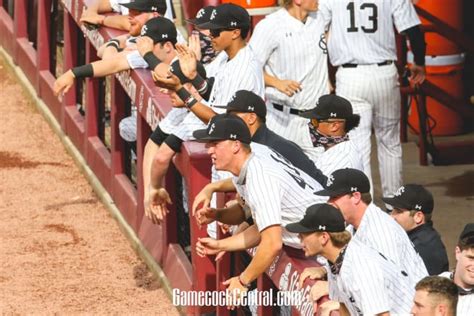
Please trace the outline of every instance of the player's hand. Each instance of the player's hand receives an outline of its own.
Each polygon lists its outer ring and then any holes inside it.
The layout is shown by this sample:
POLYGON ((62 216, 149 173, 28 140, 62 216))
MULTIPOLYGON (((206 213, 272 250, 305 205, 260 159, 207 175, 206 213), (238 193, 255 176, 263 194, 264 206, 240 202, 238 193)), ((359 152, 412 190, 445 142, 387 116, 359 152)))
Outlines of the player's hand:
POLYGON ((142 57, 147 53, 153 51, 154 45, 153 41, 150 37, 146 36, 141 36, 137 38, 136 43, 136 48, 142 57))
POLYGON ((320 279, 324 278, 327 274, 326 268, 322 267, 312 267, 304 269, 300 276, 299 282, 299 286, 300 290, 303 286, 304 282, 307 278, 309 278, 313 280, 320 279))
POLYGON ((205 207, 207 208, 202 208, 196 212, 195 218, 200 228, 203 225, 209 224, 215 221, 217 217, 217 209, 209 207, 205 207))
POLYGON ((300 83, 290 80, 278 80, 276 84, 276 89, 285 94, 291 97, 292 96, 296 93, 301 91, 302 89, 300 83))
POLYGON ((195 57, 197 61, 200 61, 202 57, 201 52, 201 45, 198 31, 193 31, 191 35, 188 40, 188 44, 189 50, 191 50, 193 52, 195 57))
POLYGON ((89 14, 83 14, 80 19, 80 23, 84 24, 85 23, 86 23, 98 26, 103 24, 105 17, 106 16, 92 13, 87 13, 89 14))
POLYGON ((151 215, 150 219, 151 219, 154 224, 159 224, 163 221, 169 210, 167 206, 168 204, 172 204, 171 200, 167 191, 163 188, 156 189, 150 186, 149 191, 149 198, 148 205, 144 207, 149 207, 151 215))
POLYGON ((339 302, 335 301, 329 300, 318 306, 318 310, 319 316, 328 316, 330 315, 332 311, 339 310, 340 306, 339 302))
POLYGON ((193 202, 192 209, 192 215, 195 216, 197 210, 208 208, 210 204, 214 190, 213 190, 211 185, 206 185, 196 196, 193 202), (201 206, 200 208, 198 207, 201 206))
MULTIPOLYGON (((242 286, 239 280, 238 276, 229 279, 223 282, 223 285, 225 285, 228 292, 231 296, 232 298, 236 298, 237 299, 242 297, 245 296, 248 290, 246 287, 242 286)), ((230 305, 227 306, 228 309, 233 310, 238 306, 240 302, 238 301, 234 301, 230 300, 230 305)))
MULTIPOLYGON (((163 76, 160 72, 154 71, 152 71, 152 77, 155 83, 158 87, 165 88, 174 91, 178 91, 182 86, 182 85, 178 77, 173 74, 168 70, 166 76, 163 76)), ((160 63, 157 67, 158 67, 164 63, 160 63)))
POLYGON ((54 83, 53 88, 54 93, 57 97, 59 95, 63 95, 68 92, 71 87, 73 86, 75 77, 71 70, 69 70, 63 74, 59 77, 58 77, 54 83))
POLYGON ((202 238, 198 238, 198 240, 196 244, 196 250, 197 254, 201 257, 204 257, 210 255, 215 255, 221 252, 219 240, 214 239, 209 237, 206 237, 202 238))
POLYGON ((217 224, 219 227, 222 233, 222 234, 226 234, 230 232, 230 229, 231 225, 226 224, 219 222, 217 222, 217 224))
POLYGON ((311 288, 310 295, 310 299, 313 301, 318 301, 320 298, 329 294, 329 290, 328 283, 327 281, 317 281, 311 288))
POLYGON ((415 85, 418 85, 423 83, 426 77, 425 67, 423 66, 419 66, 415 64, 411 64, 410 66, 410 70, 411 74, 409 78, 410 82, 415 85))
POLYGON ((176 50, 178 55, 180 67, 182 72, 187 78, 191 80, 195 78, 197 74, 196 65, 197 65, 197 61, 196 56, 192 50, 186 46, 181 44, 176 44, 176 50))

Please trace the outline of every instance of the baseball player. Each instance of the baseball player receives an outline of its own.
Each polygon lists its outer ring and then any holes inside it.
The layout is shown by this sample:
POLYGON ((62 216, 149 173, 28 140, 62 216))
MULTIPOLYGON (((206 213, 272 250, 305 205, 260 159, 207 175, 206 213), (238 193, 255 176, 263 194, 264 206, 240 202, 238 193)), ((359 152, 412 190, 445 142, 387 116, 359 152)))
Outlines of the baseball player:
POLYGON ((316 109, 301 113, 300 115, 311 120, 309 127, 313 145, 324 148, 324 152, 315 162, 318 168, 327 176, 336 170, 346 168, 352 168, 360 170, 364 170, 362 159, 356 146, 349 138, 348 133, 359 125, 360 116, 352 113, 352 107, 349 101, 337 95, 324 95, 319 98, 316 109))
POLYGON ((170 66, 163 64, 159 58, 163 58, 170 50, 174 50, 174 46, 176 43, 177 33, 175 25, 167 19, 162 17, 155 17, 146 22, 142 29, 141 35, 137 42, 137 49, 132 51, 124 51, 115 55, 113 58, 104 59, 70 69, 56 79, 54 86, 54 91, 56 95, 65 93, 72 87, 75 79, 90 77, 102 77, 126 70, 140 68, 149 68, 161 72, 164 66, 167 70, 170 66))
POLYGON ((421 185, 413 184, 407 184, 400 187, 392 198, 384 197, 383 201, 393 206, 391 215, 403 228, 407 233, 415 248, 422 258, 430 275, 436 275, 448 270, 449 264, 445 247, 438 232, 433 228, 432 215, 434 202, 432 194, 421 185))
POLYGON ((416 289, 413 306, 411 310, 412 315, 417 316, 429 315, 442 316, 456 316, 456 308, 458 300, 458 290, 456 285, 450 280, 446 278, 438 276, 428 276, 419 281, 416 285, 415 289, 416 289))
POLYGON ((196 57, 202 64, 206 65, 212 62, 218 53, 213 49, 211 40, 209 30, 200 29, 200 25, 209 22, 212 13, 216 6, 207 6, 200 9, 197 13, 195 18, 186 20, 190 24, 194 27, 194 29, 188 40, 189 42, 189 48, 195 53, 196 57))
POLYGON ((88 6, 83 12, 80 19, 80 22, 90 29, 94 29, 100 26, 104 26, 121 30, 129 31, 132 25, 128 15, 134 15, 134 10, 140 11, 141 7, 153 7, 160 11, 160 15, 164 16, 172 21, 175 17, 174 9, 171 0, 139 0, 135 1, 125 0, 97 0, 88 6), (113 12, 118 13, 118 15, 104 15, 104 13, 108 13, 113 12), (131 9, 133 13, 129 13, 131 9), (130 5, 131 2, 135 2, 134 3, 130 5))
POLYGON ((350 101, 355 112, 361 116, 360 126, 350 133, 353 140, 362 152, 365 172, 371 180, 370 160, 371 144, 371 131, 373 126, 376 137, 383 195, 391 197, 402 183, 402 151, 400 141, 400 95, 397 69, 395 65, 396 55, 395 37, 393 23, 399 32, 407 35, 414 58, 414 63, 410 66, 412 83, 417 84, 421 83, 425 77, 424 61, 425 49, 424 36, 420 29, 420 21, 410 0, 373 0, 369 2, 361 0, 342 0, 338 1, 320 0, 319 12, 329 30, 328 51, 331 63, 338 68, 336 75, 336 94, 342 96, 350 101))
POLYGON ((305 256, 321 255, 328 260, 330 268, 328 273, 329 289, 329 296, 331 300, 340 302, 341 315, 391 315, 408 315, 410 310, 414 294, 415 283, 402 269, 389 260, 385 256, 356 238, 351 239, 350 233, 345 230, 344 218, 339 210, 328 204, 315 204, 308 208, 303 219, 286 226, 287 230, 298 234, 305 250, 305 256))
POLYGON ((286 231, 283 225, 298 220, 304 215, 305 206, 325 200, 313 194, 321 185, 305 173, 295 167, 283 157, 267 147, 253 142, 249 147, 250 139, 250 133, 244 122, 233 114, 221 114, 213 117, 206 129, 195 131, 194 135, 197 140, 207 142, 208 151, 217 170, 225 170, 232 173, 232 185, 221 187, 222 181, 208 184, 205 189, 224 191, 236 190, 243 201, 243 206, 236 204, 227 209, 214 209, 208 208, 198 211, 196 215, 199 224, 208 224, 216 220, 228 224, 238 224, 244 221, 247 215, 251 214, 255 224, 241 233, 225 239, 217 240, 210 238, 201 238, 196 246, 199 255, 211 255, 223 250, 228 251, 242 250, 248 248, 258 246, 257 251, 247 268, 238 277, 233 277, 225 282, 229 290, 238 289, 245 292, 250 283, 265 272, 279 252, 284 244, 291 247, 301 248, 297 236, 286 231))
POLYGON ((307 128, 308 120, 297 114, 314 108, 320 96, 329 93, 326 44, 324 22, 317 13, 318 5, 318 0, 301 1, 297 0, 284 0, 281 9, 267 16, 261 21, 256 26, 249 43, 264 68, 266 89, 265 94, 268 110, 267 121, 268 127, 278 134, 296 143, 314 160, 322 152, 321 148, 312 146, 311 139, 307 128))
MULTIPOLYGON (((220 53, 213 62, 219 66, 213 80, 201 77, 196 73, 194 65, 196 61, 195 56, 183 47, 180 52, 188 57, 186 60, 191 61, 191 70, 186 75, 205 100, 198 100, 185 90, 177 77, 166 78, 159 75, 153 77, 156 83, 176 92, 191 112, 184 120, 180 127, 173 132, 176 142, 175 146, 171 147, 166 144, 162 146, 153 160, 151 171, 150 206, 159 217, 163 218, 168 210, 166 204, 170 197, 161 183, 172 158, 179 149, 182 141, 193 139, 193 131, 205 127, 204 123, 206 123, 217 113, 225 111, 212 106, 227 104, 236 91, 242 89, 252 91, 263 97, 264 91, 263 72, 250 47, 246 46, 245 40, 250 27, 250 16, 244 8, 233 4, 222 4, 214 9, 209 22, 199 25, 204 29, 209 29, 214 49, 225 53, 220 53)), ((180 62, 184 73, 185 60, 180 57, 180 62)))
POLYGON ((372 199, 370 193, 370 183, 368 178, 362 171, 348 168, 337 170, 328 177, 326 189, 316 193, 316 194, 330 197, 330 203, 340 209, 347 223, 351 225, 354 238, 375 249, 402 269, 415 284, 422 278, 428 274, 422 259, 417 253, 403 228, 389 215, 372 203, 372 199))
POLYGON ((456 260, 456 265, 454 270, 450 272, 445 272, 439 275, 444 277, 449 278, 458 286, 458 294, 457 315, 472 315, 474 310, 474 223, 468 223, 464 228, 460 236, 455 250, 456 260))

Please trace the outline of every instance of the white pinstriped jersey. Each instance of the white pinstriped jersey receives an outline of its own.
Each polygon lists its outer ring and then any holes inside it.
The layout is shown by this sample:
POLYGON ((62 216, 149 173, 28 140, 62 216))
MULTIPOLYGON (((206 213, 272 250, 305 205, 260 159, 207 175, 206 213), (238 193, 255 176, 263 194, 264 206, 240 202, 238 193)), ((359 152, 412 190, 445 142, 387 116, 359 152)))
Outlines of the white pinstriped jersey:
POLYGON ((232 177, 233 182, 244 203, 250 208, 254 220, 260 232, 271 225, 282 225, 283 243, 295 248, 301 248, 301 244, 296 234, 288 232, 283 226, 302 219, 308 206, 317 203, 324 203, 327 199, 313 193, 323 188, 318 182, 302 171, 293 166, 288 160, 268 147, 257 143, 251 143, 252 153, 243 167, 238 177, 232 177))
POLYGON ((349 140, 335 145, 326 150, 318 159, 315 163, 318 168, 322 171, 324 175, 328 176, 332 174, 335 170, 347 168, 351 168, 356 169, 363 171, 364 169, 362 158, 359 153, 359 151, 352 141, 349 140))
POLYGON ((258 59, 268 74, 282 80, 291 80, 299 82, 302 86, 302 90, 290 97, 272 87, 266 87, 266 96, 271 102, 302 110, 315 108, 319 96, 329 93, 326 42, 324 32, 324 22, 316 12, 310 13, 304 24, 290 15, 286 9, 283 8, 265 17, 256 26, 249 43, 258 59))
POLYGON ((403 274, 401 270, 392 262, 383 257, 380 253, 364 244, 360 241, 355 239, 350 241, 346 249, 340 270, 338 274, 334 274, 330 271, 328 272, 329 290, 329 297, 333 300, 338 301, 345 304, 351 315, 373 315, 388 311, 392 315, 409 315, 413 302, 415 291, 415 283, 403 274))
POLYGON ((423 261, 416 251, 408 236, 404 230, 391 216, 384 212, 374 204, 372 202, 367 208, 364 214, 357 230, 354 234, 353 238, 358 240, 381 253, 407 273, 409 278, 415 283, 429 274, 423 261))
POLYGON ((326 25, 330 31, 328 46, 329 55, 332 65, 337 66, 348 63, 361 64, 371 64, 378 63, 388 60, 396 60, 396 47, 393 23, 400 32, 421 23, 410 0, 320 0, 319 11, 323 17, 326 25))
MULTIPOLYGON (((264 84, 263 71, 254 54, 251 48, 247 45, 238 52, 233 58, 229 60, 227 54, 220 54, 216 57, 215 61, 217 68, 214 81, 209 100, 210 106, 217 105, 227 105, 237 90, 246 90, 251 91, 264 98, 264 84)), ((225 109, 212 108, 217 113, 225 113, 225 109)))
MULTIPOLYGON (((458 295, 457 311, 457 315, 461 316, 468 315, 474 315, 474 293, 466 295, 458 295)), ((452 280, 452 272, 447 271, 440 274, 440 276, 448 278, 452 280)))

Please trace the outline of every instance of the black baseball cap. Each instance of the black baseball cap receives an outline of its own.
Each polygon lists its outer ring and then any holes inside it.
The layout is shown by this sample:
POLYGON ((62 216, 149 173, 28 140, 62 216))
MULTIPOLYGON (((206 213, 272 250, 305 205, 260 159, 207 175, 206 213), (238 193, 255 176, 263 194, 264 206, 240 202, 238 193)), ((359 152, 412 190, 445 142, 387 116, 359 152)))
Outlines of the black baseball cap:
POLYGON ((200 27, 200 25, 209 22, 210 20, 211 15, 213 11, 216 7, 214 6, 205 6, 198 11, 194 19, 188 19, 185 21, 196 26, 200 27))
POLYGON ((167 8, 166 0, 135 0, 129 3, 121 3, 119 4, 130 9, 142 12, 157 12, 163 15, 166 12, 167 8))
POLYGON ((348 168, 343 169, 339 169, 335 171, 328 177, 325 189, 320 191, 316 192, 317 195, 323 196, 336 197, 355 192, 366 193, 370 191, 370 182, 368 178, 362 171, 356 169, 348 168))
POLYGON ((213 9, 209 18, 209 22, 204 23, 199 25, 200 28, 205 29, 238 29, 246 27, 250 27, 250 16, 246 9, 238 5, 230 3, 225 3, 220 5, 213 9))
POLYGON ((233 96, 228 104, 224 106, 213 106, 219 108, 223 108, 227 109, 227 112, 233 111, 240 112, 247 112, 254 113, 261 118, 263 122, 265 122, 266 114, 266 106, 265 102, 261 97, 254 93, 250 91, 246 90, 238 90, 233 96))
POLYGON ((459 238, 460 240, 465 238, 472 237, 474 236, 474 223, 469 223, 468 222, 461 233, 459 238))
POLYGON ((426 214, 432 213, 434 205, 434 202, 432 194, 422 186, 417 184, 408 184, 400 187, 394 195, 393 197, 383 197, 382 200, 386 203, 396 208, 398 208, 410 210, 421 211, 426 214))
POLYGON ((353 111, 351 103, 346 99, 342 97, 338 96, 334 94, 329 94, 319 97, 317 105, 314 109, 301 113, 300 116, 307 118, 314 118, 319 120, 332 119, 350 119, 353 115, 353 111))
MULTIPOLYGON (((182 84, 190 82, 191 80, 185 76, 181 69, 179 59, 176 59, 176 60, 172 62, 170 66, 170 70, 173 74, 177 76, 182 84)), ((207 76, 206 71, 202 63, 198 62, 197 62, 196 66, 196 70, 199 75, 204 78, 207 76)))
POLYGON ((249 144, 251 140, 250 132, 244 121, 236 115, 225 113, 227 114, 220 114, 216 115, 210 120, 208 125, 206 129, 202 129, 194 131, 193 134, 197 141, 202 142, 207 142, 223 140, 238 140, 244 143, 249 144))
POLYGON ((176 43, 177 35, 177 31, 175 26, 173 22, 166 18, 162 17, 155 17, 146 22, 142 28, 141 32, 141 36, 147 36, 151 38, 155 44, 161 42, 165 42, 170 41, 176 43))
POLYGON ((328 232, 341 232, 345 230, 345 222, 342 213, 335 207, 329 204, 321 203, 323 204, 314 204, 307 208, 303 219, 298 222, 292 223, 285 226, 288 231, 294 233, 328 232))

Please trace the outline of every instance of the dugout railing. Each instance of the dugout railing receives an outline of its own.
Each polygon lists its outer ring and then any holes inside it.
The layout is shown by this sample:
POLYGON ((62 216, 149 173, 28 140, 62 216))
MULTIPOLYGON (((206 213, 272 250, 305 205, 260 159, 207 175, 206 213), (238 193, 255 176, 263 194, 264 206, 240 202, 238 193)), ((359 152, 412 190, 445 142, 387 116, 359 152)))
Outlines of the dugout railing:
MULTIPOLYGON (((53 85, 56 77, 72 67, 97 60, 96 50, 103 43, 121 32, 106 28, 91 31, 80 26, 79 19, 87 0, 0 0, 0 46, 23 71, 37 95, 46 104, 64 132, 80 152, 95 175, 112 198, 115 204, 148 251, 162 268, 173 288, 198 291, 222 289, 222 281, 238 272, 238 254, 228 254, 217 265, 212 258, 202 258, 196 255, 194 246, 198 237, 207 236, 206 229, 197 227, 195 220, 189 215, 193 198, 210 179, 211 162, 203 145, 195 142, 184 142, 182 151, 174 160, 165 180, 165 185, 174 200, 170 213, 162 225, 154 225, 144 216, 142 179, 141 175, 143 150, 152 128, 171 108, 169 98, 159 92, 153 83, 148 70, 125 71, 105 79, 94 79, 77 80, 74 86, 61 100, 53 94, 53 85), (137 109, 137 131, 136 160, 131 159, 130 148, 119 136, 119 121, 130 114, 132 103, 137 109)), ((274 289, 297 290, 297 281, 302 270, 314 262, 293 258, 283 250, 264 276, 258 279, 258 290, 274 289)), ((216 313, 222 315, 231 314, 226 308, 211 306, 193 306, 184 308, 188 314, 216 313)), ((293 307, 292 314, 312 315, 317 307, 306 300, 302 305, 293 307)), ((259 306, 259 313, 264 315, 277 313, 278 306, 259 306)), ((308 294, 313 281, 308 281, 302 292, 308 294)))

